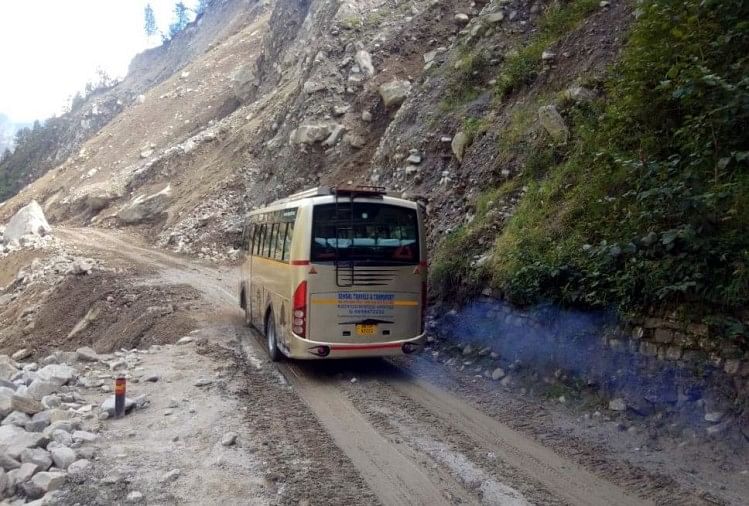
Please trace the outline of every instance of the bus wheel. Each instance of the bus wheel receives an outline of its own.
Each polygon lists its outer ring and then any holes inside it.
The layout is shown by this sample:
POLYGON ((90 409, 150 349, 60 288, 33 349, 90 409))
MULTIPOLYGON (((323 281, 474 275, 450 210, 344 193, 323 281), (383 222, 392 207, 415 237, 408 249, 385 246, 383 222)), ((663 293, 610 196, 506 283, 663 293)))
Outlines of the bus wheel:
POLYGON ((272 311, 268 315, 266 322, 266 344, 270 359, 274 362, 278 361, 280 358, 280 352, 277 345, 275 322, 274 317, 272 311))

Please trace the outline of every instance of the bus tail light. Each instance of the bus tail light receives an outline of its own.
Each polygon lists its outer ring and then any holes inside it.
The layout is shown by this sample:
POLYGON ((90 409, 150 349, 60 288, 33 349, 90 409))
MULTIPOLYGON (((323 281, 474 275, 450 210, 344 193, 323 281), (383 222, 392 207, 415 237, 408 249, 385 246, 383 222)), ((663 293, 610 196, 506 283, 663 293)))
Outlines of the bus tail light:
POLYGON ((302 281, 297 287, 293 296, 293 324, 292 329, 294 333, 303 338, 306 338, 307 294, 307 281, 302 281))
POLYGON ((426 323, 427 301, 427 282, 423 280, 421 290, 421 326, 422 334, 426 329, 426 323))

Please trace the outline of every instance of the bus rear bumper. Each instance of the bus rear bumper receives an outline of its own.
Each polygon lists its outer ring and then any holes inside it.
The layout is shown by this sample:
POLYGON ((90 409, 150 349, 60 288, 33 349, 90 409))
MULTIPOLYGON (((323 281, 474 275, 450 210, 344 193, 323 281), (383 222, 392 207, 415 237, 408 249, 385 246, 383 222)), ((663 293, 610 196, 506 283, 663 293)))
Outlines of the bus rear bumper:
POLYGON ((337 343, 313 341, 306 340, 292 334, 290 341, 290 350, 283 350, 289 358, 314 360, 319 359, 327 359, 394 356, 417 353, 423 349, 426 338, 425 333, 410 339, 376 343, 337 343))

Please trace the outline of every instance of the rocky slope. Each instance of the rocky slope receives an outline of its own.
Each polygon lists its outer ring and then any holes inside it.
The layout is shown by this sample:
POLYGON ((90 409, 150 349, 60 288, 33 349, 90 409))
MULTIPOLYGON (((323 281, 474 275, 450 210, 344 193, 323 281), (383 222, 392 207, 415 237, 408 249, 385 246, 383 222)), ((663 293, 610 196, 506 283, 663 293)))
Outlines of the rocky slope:
MULTIPOLYGON (((586 215, 560 196, 584 186, 589 174, 556 173, 552 169, 582 149, 577 137, 582 119, 597 118, 606 99, 609 70, 619 59, 636 18, 634 1, 559 1, 321 0, 317 1, 279 0, 273 3, 231 0, 218 3, 173 43, 135 58, 129 75, 116 89, 136 93, 80 150, 0 206, 2 223, 33 198, 39 201, 52 223, 126 228, 161 247, 215 261, 236 258, 235 245, 245 212, 278 197, 314 185, 352 181, 386 186, 427 203, 430 239, 437 261, 433 267, 434 293, 450 306, 470 295, 496 298, 503 292, 489 285, 492 270, 508 269, 493 253, 497 240, 516 255, 530 207, 545 210, 537 234, 563 234, 572 218, 586 215)), ((607 346, 623 348, 656 380, 663 371, 679 375, 709 369, 696 392, 671 381, 669 392, 655 396, 639 391, 624 404, 635 411, 644 398, 670 412, 676 402, 690 416, 714 418, 712 412, 730 413, 731 424, 746 426, 749 371, 746 341, 725 339, 728 333, 682 316, 671 307, 659 308, 648 315, 639 314, 606 336, 607 346), (705 400, 701 395, 708 380, 721 391, 705 400)), ((511 280, 533 298, 543 288, 572 292, 565 268, 551 270, 546 286, 533 278, 535 263, 511 280)), ((601 242, 584 249, 621 265, 629 246, 601 242)), ((472 327, 443 325, 464 337, 496 327, 497 311, 488 312, 472 327)), ((503 316, 520 326, 534 310, 503 316)), ((511 340, 517 335, 509 331, 493 338, 511 340)), ((508 351, 507 364, 517 361, 516 350, 508 351)), ((469 307, 457 320, 464 322, 473 314, 469 307)), ((588 205, 615 200, 596 196, 588 205)), ((556 259, 554 247, 540 255, 556 259)), ((622 392, 602 390, 614 398, 622 392)), ((580 377, 568 374, 573 386, 580 377)), ((731 215, 742 213, 738 204, 731 215)))

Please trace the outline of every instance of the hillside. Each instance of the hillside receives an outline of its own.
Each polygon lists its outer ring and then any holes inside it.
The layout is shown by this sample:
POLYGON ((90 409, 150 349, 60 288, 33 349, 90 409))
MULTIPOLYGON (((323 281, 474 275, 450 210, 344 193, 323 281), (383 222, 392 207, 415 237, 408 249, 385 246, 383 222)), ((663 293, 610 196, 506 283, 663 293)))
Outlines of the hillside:
MULTIPOLYGON (((206 269, 205 279, 230 275, 203 265, 232 265, 246 212, 292 192, 322 184, 355 183, 381 185, 427 205, 430 258, 430 351, 413 371, 446 370, 470 397, 491 399, 494 394, 471 390, 470 381, 496 381, 541 402, 558 403, 588 425, 594 416, 630 438, 645 433, 666 458, 690 460, 705 450, 730 469, 726 504, 742 492, 739 462, 749 449, 749 154, 745 131, 749 117, 749 5, 742 1, 610 0, 488 1, 392 0, 226 0, 218 1, 173 41, 135 57, 126 78, 69 113, 49 146, 15 155, 3 176, 16 193, 0 205, 0 224, 33 199, 39 202, 51 224, 75 239, 76 248, 55 260, 71 269, 91 229, 92 249, 126 236, 144 251, 152 247, 199 263, 169 274, 170 256, 159 268, 170 283, 194 269, 206 269), (84 128, 77 126, 95 106, 102 113, 84 128)), ((55 317, 39 320, 43 327, 34 329, 25 310, 41 293, 58 314, 88 313, 51 301, 69 288, 77 304, 89 306, 108 293, 109 277, 84 286, 67 278, 13 297, 12 307, 1 313, 0 347, 9 351, 19 341, 38 348, 49 335, 62 344, 68 331, 54 328, 55 317)), ((149 313, 139 329, 121 327, 127 346, 172 342, 198 323, 176 308, 160 321, 149 313)), ((26 281, 13 277, 24 264, 23 250, 0 251, 7 266, 0 283, 20 294, 26 281)), ((193 292, 175 288, 165 294, 145 290, 143 307, 129 305, 119 313, 133 316, 163 295, 173 300, 198 300, 193 292)), ((660 491, 650 482, 643 495, 660 502, 685 483, 688 472, 680 469, 660 491)), ((628 464, 595 471, 623 482, 637 480, 637 470, 628 464)), ((106 319, 81 334, 104 352, 119 349, 99 336, 106 319)), ((653 473, 670 473, 663 459, 626 456, 653 473)), ((716 470, 699 464, 699 486, 716 493, 716 470)), ((44 248, 58 248, 57 239, 42 238, 29 249, 42 259, 44 248)), ((120 286, 109 306, 119 304, 127 288, 120 286)), ((145 257, 137 256, 137 272, 143 276, 145 257)), ((575 449, 556 442, 558 450, 575 454, 575 449)), ((106 246, 106 256, 117 257, 116 246, 106 246)))

